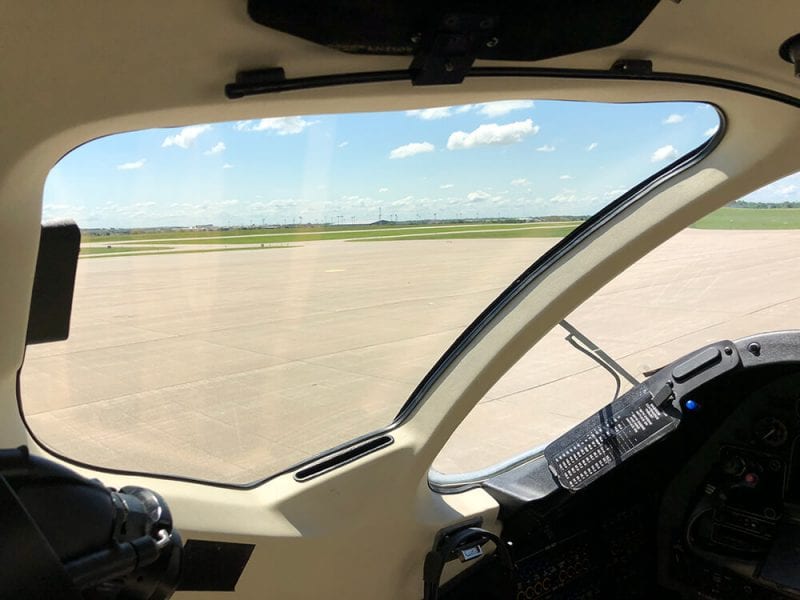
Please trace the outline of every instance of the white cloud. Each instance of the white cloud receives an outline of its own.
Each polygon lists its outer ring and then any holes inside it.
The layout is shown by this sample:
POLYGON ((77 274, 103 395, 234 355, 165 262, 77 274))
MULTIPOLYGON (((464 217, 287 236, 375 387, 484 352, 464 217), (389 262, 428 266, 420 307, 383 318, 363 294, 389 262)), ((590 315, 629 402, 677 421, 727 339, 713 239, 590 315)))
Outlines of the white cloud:
POLYGON ((596 142, 592 142, 586 147, 586 151, 591 151, 598 147, 598 143, 596 142))
POLYGON ((391 151, 389 157, 392 159, 402 159, 422 153, 432 152, 436 149, 430 142, 414 142, 396 148, 391 151))
POLYGON ((238 131, 273 131, 280 135, 290 135, 299 134, 307 128, 317 123, 317 121, 310 121, 298 116, 287 117, 265 118, 257 121, 251 120, 239 121, 234 125, 234 129, 238 131))
POLYGON ((478 107, 478 112, 483 115, 492 118, 505 115, 512 111, 516 110, 533 108, 534 104, 531 100, 510 100, 508 101, 502 101, 479 104, 478 107))
POLYGON ((224 169, 229 169, 233 168, 233 165, 229 163, 224 163, 222 167, 224 169))
POLYGON ((546 144, 544 145, 536 148, 537 153, 538 152, 552 152, 556 150, 555 146, 546 144))
POLYGON ((342 148, 346 147, 349 143, 348 141, 343 141, 337 145, 337 147, 342 148))
POLYGON ((221 141, 216 144, 210 149, 203 153, 206 155, 214 155, 222 153, 226 150, 226 145, 221 141))
POLYGON ((564 174, 566 175, 562 175, 558 178, 561 180, 571 180, 574 178, 570 175, 564 174))
POLYGON ((518 178, 511 181, 511 185, 515 185, 520 186, 528 184, 530 182, 525 178, 518 178))
POLYGON ((468 149, 483 145, 498 144, 511 144, 520 142, 527 136, 536 134, 540 127, 533 125, 531 118, 526 120, 500 125, 494 123, 481 125, 472 132, 456 131, 450 135, 446 147, 451 150, 468 149))
POLYGON ((450 183, 448 183, 446 184, 440 185, 440 189, 449 189, 454 187, 454 184, 450 183))
POLYGON ((467 194, 467 199, 471 202, 477 202, 491 198, 491 195, 485 191, 477 190, 467 194))
POLYGON ((139 169, 143 167, 147 159, 141 159, 136 161, 119 164, 116 168, 119 170, 132 170, 139 169))
POLYGON ((607 200, 614 199, 619 197, 627 191, 627 188, 618 188, 612 189, 607 191, 603 194, 603 198, 607 200))
POLYGON ((719 128, 719 124, 715 126, 710 128, 705 131, 704 134, 705 137, 710 137, 714 136, 717 132, 719 128))
POLYGON ((297 116, 289 117, 268 118, 262 119, 249 130, 255 131, 274 131, 279 135, 292 135, 299 134, 307 128, 316 123, 313 121, 309 121, 297 116))
POLYGON ((664 124, 677 124, 682 122, 685 120, 685 116, 683 115, 673 113, 666 118, 661 122, 664 124))
POLYGON ((176 146, 187 150, 191 146, 192 146, 199 136, 208 131, 211 130, 211 125, 204 124, 206 125, 195 125, 182 128, 178 133, 165 138, 162 143, 162 147, 176 146))
POLYGON ((672 158, 677 158, 679 152, 671 145, 667 145, 657 149, 651 156, 651 162, 660 162, 672 158))
MULTIPOLYGON (((453 113, 451 107, 435 107, 426 109, 410 110, 406 111, 406 116, 415 117, 424 120, 435 120, 450 117, 453 113)), ((465 111, 457 111, 461 113, 465 111)))
POLYGON ((453 115, 476 111, 480 114, 490 118, 494 118, 505 115, 515 110, 533 108, 534 102, 527 100, 511 100, 509 101, 500 101, 476 104, 469 104, 458 106, 454 106, 436 107, 423 109, 407 110, 405 115, 425 120, 435 120, 452 117, 453 115))
POLYGON ((384 193, 389 192, 389 188, 383 187, 382 187, 377 191, 380 193, 384 193))

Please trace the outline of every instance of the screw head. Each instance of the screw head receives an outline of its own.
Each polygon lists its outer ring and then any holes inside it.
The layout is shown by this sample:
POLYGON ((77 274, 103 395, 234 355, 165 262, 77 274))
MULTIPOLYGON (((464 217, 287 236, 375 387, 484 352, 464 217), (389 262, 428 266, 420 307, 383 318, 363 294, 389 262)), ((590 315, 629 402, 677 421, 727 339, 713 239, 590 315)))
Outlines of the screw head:
POLYGON ((493 37, 486 42, 486 47, 488 48, 492 48, 496 47, 499 43, 499 39, 497 37, 493 37))

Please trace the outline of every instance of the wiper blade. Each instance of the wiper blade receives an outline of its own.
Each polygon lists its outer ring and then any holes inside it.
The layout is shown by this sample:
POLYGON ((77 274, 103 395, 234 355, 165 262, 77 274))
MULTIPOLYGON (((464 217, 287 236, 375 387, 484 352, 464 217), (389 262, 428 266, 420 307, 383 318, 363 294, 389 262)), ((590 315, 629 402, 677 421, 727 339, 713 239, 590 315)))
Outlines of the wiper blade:
POLYGON ((613 400, 617 400, 621 387, 621 376, 634 386, 640 382, 604 351, 576 328, 567 321, 563 320, 558 324, 569 333, 564 339, 578 350, 586 355, 610 373, 616 382, 616 389, 613 400))

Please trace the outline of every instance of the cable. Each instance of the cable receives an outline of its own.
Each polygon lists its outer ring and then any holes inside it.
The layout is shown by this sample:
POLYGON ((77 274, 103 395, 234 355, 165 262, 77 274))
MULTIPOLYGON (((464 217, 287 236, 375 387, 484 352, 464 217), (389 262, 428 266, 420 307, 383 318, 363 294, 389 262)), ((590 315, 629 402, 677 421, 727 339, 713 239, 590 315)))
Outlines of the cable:
POLYGON ((435 548, 426 555, 423 572, 424 592, 423 600, 438 600, 441 576, 446 563, 456 558, 459 550, 471 547, 484 545, 487 541, 492 541, 496 547, 496 551, 503 564, 512 575, 515 571, 515 565, 508 545, 502 541, 499 536, 481 528, 475 527, 469 527, 444 537, 435 548))

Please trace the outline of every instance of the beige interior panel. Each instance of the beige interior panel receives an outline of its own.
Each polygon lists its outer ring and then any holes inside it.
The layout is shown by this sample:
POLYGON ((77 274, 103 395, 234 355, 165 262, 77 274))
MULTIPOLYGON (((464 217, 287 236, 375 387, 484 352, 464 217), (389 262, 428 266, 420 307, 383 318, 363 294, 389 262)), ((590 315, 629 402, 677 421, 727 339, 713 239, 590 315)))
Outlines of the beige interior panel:
MULTIPOLYGON (((407 67, 408 58, 346 55, 258 27, 246 19, 243 0, 189 0, 129 2, 88 0, 78 3, 6 3, 0 31, 5 49, 0 74, 4 89, 0 102, 6 142, 0 149, 0 271, 4 278, 0 301, 0 438, 4 447, 30 442, 17 411, 15 376, 23 362, 28 309, 38 242, 43 181, 58 158, 80 143, 108 133, 141 128, 281 115, 422 107, 509 98, 575 99, 599 101, 696 100, 716 103, 728 118, 728 130, 714 154, 648 195, 615 222, 605 226, 511 303, 450 367, 407 422, 393 431, 394 445, 303 484, 285 474, 249 491, 81 470, 117 487, 129 482, 154 488, 168 498, 184 537, 241 541, 258 545, 237 589, 236 598, 283 598, 418 599, 421 595, 422 562, 436 531, 467 516, 482 515, 487 526, 497 529, 497 504, 481 489, 450 496, 437 495, 428 487, 427 468, 464 416, 502 374, 558 320, 639 257, 705 213, 799 168, 800 111, 785 104, 721 89, 673 83, 524 79, 468 80, 463 86, 420 89, 401 82, 302 91, 229 102, 221 94, 238 69, 282 65, 291 76, 407 67)), ((799 93, 789 65, 777 58, 777 47, 797 28, 796 0, 738 3, 735 12, 726 0, 700 2, 661 2, 643 28, 620 46, 542 62, 547 66, 608 68, 619 57, 651 58, 659 71, 686 72, 741 79, 791 94, 799 93)), ((214 597, 187 593, 183 597, 214 597)))

